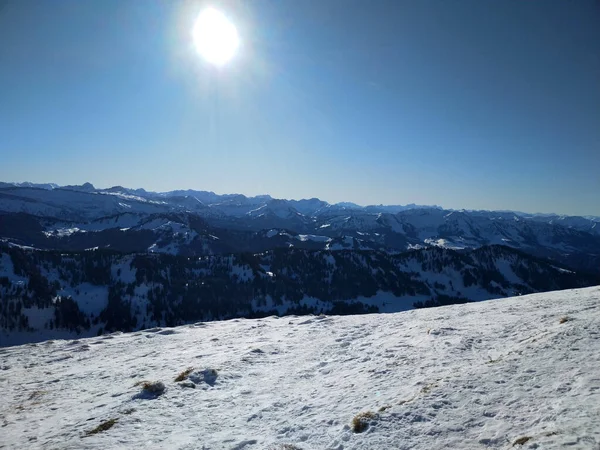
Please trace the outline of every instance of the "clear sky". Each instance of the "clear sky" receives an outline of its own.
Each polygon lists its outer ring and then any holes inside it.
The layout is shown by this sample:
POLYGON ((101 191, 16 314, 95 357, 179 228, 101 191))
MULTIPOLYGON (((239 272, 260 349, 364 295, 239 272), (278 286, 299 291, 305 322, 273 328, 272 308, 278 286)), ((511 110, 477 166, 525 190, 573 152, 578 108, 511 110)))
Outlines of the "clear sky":
POLYGON ((221 193, 268 194, 280 198, 318 197, 331 202, 352 201, 361 204, 436 204, 451 208, 496 209, 600 215, 600 2, 595 0, 561 1, 269 0, 200 2, 119 0, 0 0, 0 180, 78 184, 88 181, 102 188, 117 185, 151 190, 198 189, 221 193), (198 13, 209 4, 222 10, 237 27, 242 45, 231 63, 217 69, 201 59, 192 44, 191 31, 198 13))

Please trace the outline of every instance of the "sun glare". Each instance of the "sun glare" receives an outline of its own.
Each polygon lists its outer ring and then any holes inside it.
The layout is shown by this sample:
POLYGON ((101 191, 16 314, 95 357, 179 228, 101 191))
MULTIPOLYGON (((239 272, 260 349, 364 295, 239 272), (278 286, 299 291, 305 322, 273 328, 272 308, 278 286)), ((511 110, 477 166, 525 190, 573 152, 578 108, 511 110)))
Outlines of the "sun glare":
POLYGON ((223 13, 213 8, 209 8, 200 13, 195 23, 193 30, 193 38, 196 49, 201 56, 208 62, 216 66, 223 66, 235 55, 240 43, 236 27, 227 18, 223 13))

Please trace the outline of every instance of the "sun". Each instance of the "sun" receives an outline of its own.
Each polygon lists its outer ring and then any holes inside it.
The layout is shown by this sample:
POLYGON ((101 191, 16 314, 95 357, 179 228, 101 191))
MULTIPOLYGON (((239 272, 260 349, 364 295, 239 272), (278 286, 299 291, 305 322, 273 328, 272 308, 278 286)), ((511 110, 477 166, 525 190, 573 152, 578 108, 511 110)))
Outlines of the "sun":
POLYGON ((193 39, 196 49, 201 56, 208 62, 216 66, 222 66, 229 62, 237 52, 240 42, 237 30, 233 23, 221 12, 213 8, 209 8, 202 11, 197 18, 192 31, 193 39))

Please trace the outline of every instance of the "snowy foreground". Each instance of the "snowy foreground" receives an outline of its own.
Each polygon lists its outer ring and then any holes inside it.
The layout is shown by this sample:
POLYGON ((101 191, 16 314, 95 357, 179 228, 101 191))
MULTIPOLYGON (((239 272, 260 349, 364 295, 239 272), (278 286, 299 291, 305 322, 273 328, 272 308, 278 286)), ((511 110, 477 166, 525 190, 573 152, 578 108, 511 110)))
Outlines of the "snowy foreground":
POLYGON ((600 287, 390 314, 336 317, 290 317, 203 323, 171 329, 157 329, 71 341, 54 341, 0 349, 0 448, 24 448, 267 449, 365 449, 574 448, 597 449, 600 443, 600 287), (165 389, 143 390, 138 381, 163 381, 165 389), (184 382, 173 381, 187 367, 194 368, 184 382), (353 418, 362 411, 371 413, 353 425, 353 418))

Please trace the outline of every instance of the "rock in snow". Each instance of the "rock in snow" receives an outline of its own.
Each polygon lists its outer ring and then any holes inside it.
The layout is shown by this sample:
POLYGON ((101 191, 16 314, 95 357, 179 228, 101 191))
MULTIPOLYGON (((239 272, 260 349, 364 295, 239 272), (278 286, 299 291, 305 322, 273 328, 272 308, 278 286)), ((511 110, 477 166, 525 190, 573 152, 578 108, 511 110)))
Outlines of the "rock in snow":
POLYGON ((596 449, 600 443, 600 287, 595 287, 391 314, 335 317, 240 319, 179 327, 174 334, 140 332, 69 341, 53 341, 0 349, 0 448, 87 448, 208 449, 395 449, 568 448, 596 449), (179 389, 174 377, 188 367, 193 367, 194 381, 203 389, 179 389), (162 396, 139 396, 141 380, 154 380, 165 384, 162 396))

